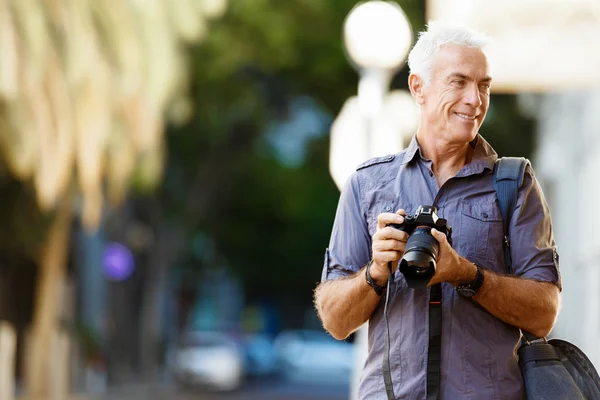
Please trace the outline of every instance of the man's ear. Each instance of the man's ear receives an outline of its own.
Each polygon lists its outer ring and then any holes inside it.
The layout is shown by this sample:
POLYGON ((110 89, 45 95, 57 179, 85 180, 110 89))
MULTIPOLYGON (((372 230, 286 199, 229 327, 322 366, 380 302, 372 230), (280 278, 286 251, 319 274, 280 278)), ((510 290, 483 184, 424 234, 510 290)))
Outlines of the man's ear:
POLYGON ((413 97, 418 105, 422 105, 424 102, 423 92, 424 86, 424 82, 420 76, 414 74, 410 74, 408 81, 409 88, 413 97))

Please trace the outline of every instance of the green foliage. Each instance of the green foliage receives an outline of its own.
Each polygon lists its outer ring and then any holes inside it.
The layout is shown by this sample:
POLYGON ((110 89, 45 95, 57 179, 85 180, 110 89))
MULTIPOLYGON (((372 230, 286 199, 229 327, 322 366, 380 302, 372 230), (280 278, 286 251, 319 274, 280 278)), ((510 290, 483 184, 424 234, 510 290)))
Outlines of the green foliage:
POLYGON ((534 144, 535 121, 522 115, 519 111, 516 96, 512 95, 492 95, 491 99, 491 103, 486 120, 482 128, 481 133, 494 148, 500 156, 514 156, 531 157, 533 150, 534 144))
MULTIPOLYGON (((346 99, 356 91, 357 76, 346 61, 341 41, 341 29, 345 16, 355 3, 349 0, 323 1, 310 0, 274 1, 239 0, 234 2, 223 19, 214 23, 207 41, 193 51, 195 117, 184 129, 170 129, 168 167, 162 195, 170 217, 189 228, 189 238, 198 230, 209 233, 215 241, 218 253, 244 278, 247 293, 250 298, 287 295, 310 304, 310 292, 320 277, 321 263, 339 194, 328 173, 328 139, 326 135, 312 144, 304 165, 294 169, 280 164, 261 144, 269 121, 286 119, 289 101, 298 96, 310 96, 334 116, 346 99), (281 282, 290 279, 297 283, 292 290, 281 282)), ((199 265, 197 258, 188 257, 189 264, 199 265)))
POLYGON ((328 153, 327 141, 323 139, 313 143, 306 163, 299 169, 285 169, 269 158, 248 159, 240 172, 241 178, 238 182, 235 196, 230 199, 223 211, 230 223, 219 223, 219 218, 206 221, 214 227, 212 231, 221 251, 226 253, 230 261, 236 266, 247 285, 248 295, 252 298, 285 297, 298 300, 310 298, 310 290, 319 279, 324 251, 327 245, 339 194, 327 171, 328 153))
POLYGON ((53 215, 48 213, 44 214, 39 210, 36 200, 34 190, 31 186, 18 181, 13 176, 3 175, 0 179, 0 219, 2 223, 2 229, 0 229, 0 253, 5 257, 27 260, 37 262, 37 257, 50 225, 53 215))

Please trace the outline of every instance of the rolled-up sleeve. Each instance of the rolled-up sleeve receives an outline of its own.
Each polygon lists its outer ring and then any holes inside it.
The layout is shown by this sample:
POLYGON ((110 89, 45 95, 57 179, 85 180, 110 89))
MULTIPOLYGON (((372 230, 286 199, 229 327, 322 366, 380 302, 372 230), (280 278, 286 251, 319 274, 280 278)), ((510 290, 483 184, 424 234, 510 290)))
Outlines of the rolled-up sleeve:
POLYGON ((366 211, 363 206, 358 173, 354 173, 347 181, 341 193, 336 214, 328 249, 326 251, 321 280, 324 281, 352 275, 362 268, 369 261, 371 240, 366 219, 366 211))
POLYGON ((517 202, 517 208, 514 213, 509 231, 514 274, 521 277, 538 281, 555 283, 561 289, 561 282, 559 266, 559 259, 556 245, 553 234, 550 211, 540 186, 531 168, 528 167, 519 194, 517 202))

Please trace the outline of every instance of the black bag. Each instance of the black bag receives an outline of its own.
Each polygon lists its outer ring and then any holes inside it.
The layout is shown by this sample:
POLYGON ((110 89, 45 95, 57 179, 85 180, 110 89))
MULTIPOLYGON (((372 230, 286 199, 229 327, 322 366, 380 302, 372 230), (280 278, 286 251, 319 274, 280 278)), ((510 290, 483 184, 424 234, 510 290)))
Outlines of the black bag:
MULTIPOLYGON (((527 332, 522 332, 521 344, 518 351, 519 363, 524 382, 527 400, 600 400, 600 378, 594 366, 584 353, 576 346, 564 340, 556 339, 537 338, 527 332)), ((525 168, 529 163, 528 159, 504 157, 497 160, 494 170, 493 184, 496 191, 503 219, 504 235, 504 247, 505 261, 509 274, 512 274, 512 262, 510 251, 509 222, 516 204, 518 190, 523 181, 525 168)))

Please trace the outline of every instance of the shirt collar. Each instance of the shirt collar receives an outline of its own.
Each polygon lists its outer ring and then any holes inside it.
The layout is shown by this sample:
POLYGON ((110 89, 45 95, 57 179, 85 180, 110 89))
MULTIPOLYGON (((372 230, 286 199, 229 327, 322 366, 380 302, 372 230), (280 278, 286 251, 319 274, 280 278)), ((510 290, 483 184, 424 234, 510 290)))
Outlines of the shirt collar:
POLYGON ((409 145, 406 149, 404 157, 402 163, 405 164, 411 162, 414 158, 418 151, 420 155, 420 148, 416 138, 416 134, 414 135, 413 135, 412 139, 409 145))
MULTIPOLYGON (((494 164, 498 157, 498 155, 488 142, 478 133, 476 137, 470 144, 474 149, 471 162, 464 167, 457 175, 457 177, 466 176, 483 172, 486 169, 493 170, 494 164)), ((422 153, 415 134, 406 150, 402 163, 405 164, 410 162, 418 155, 422 157, 422 153)))

